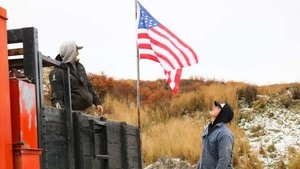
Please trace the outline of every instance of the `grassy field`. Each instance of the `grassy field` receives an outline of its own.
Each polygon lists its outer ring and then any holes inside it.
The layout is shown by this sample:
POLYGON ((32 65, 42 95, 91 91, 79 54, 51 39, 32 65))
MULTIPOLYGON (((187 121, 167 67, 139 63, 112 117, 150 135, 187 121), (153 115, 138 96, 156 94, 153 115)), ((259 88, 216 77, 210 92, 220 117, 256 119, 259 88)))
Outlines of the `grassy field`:
MULTIPOLYGON (((261 95, 270 94, 292 86, 300 89, 300 83, 286 84, 278 84, 266 86, 257 86, 239 82, 226 82, 214 80, 206 80, 202 78, 195 78, 191 79, 181 80, 180 93, 174 96, 164 80, 148 81, 140 81, 141 109, 140 109, 142 141, 142 151, 144 163, 146 165, 154 162, 159 158, 166 155, 188 161, 191 164, 196 164, 200 158, 201 146, 201 137, 203 129, 209 122, 208 112, 211 110, 214 100, 228 103, 233 107, 235 115, 233 120, 229 126, 234 134, 234 168, 241 168, 258 169, 263 168, 262 164, 258 159, 256 154, 250 151, 249 141, 243 130, 239 128, 238 123, 241 117, 238 102, 242 98, 249 103, 255 99, 257 95, 261 95)), ((91 81, 94 85, 96 90, 105 100, 104 106, 106 115, 108 119, 118 121, 124 121, 130 124, 137 125, 136 90, 136 82, 133 80, 115 80, 103 74, 99 75, 94 74, 90 74, 91 81)), ((287 167, 291 169, 299 169, 300 155, 296 152, 292 152, 290 156, 290 161, 287 167)), ((281 168, 280 164, 277 168, 281 168)), ((44 97, 49 99, 49 96, 44 97)))

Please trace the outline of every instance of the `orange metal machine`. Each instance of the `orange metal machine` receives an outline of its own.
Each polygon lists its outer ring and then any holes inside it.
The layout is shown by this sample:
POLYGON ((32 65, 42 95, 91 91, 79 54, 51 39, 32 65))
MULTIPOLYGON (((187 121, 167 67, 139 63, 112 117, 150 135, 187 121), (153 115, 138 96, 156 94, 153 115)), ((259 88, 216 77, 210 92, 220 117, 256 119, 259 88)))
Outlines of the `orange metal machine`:
POLYGON ((103 121, 96 116, 87 115, 80 112, 72 111, 70 75, 69 67, 64 63, 55 60, 42 54, 38 49, 38 32, 36 28, 32 27, 7 30, 6 25, 7 16, 6 10, 0 7, 0 169, 112 169, 142 169, 142 164, 140 138, 140 132, 138 128, 134 126, 128 125, 124 122, 103 121), (43 67, 57 67, 63 71, 64 93, 64 101, 65 105, 64 109, 58 109, 44 104, 43 67), (21 44, 22 48, 14 47, 21 44))
POLYGON ((0 73, 1 71, 0 80, 0 86, 1 90, 0 99, 1 104, 0 109, 0 134, 1 132, 0 139, 0 169, 12 169, 13 167, 12 154, 12 145, 11 122, 10 99, 9 80, 8 67, 8 63, 7 39, 6 20, 7 20, 6 14, 6 10, 0 7, 0 73))
POLYGON ((40 169, 40 161, 41 149, 38 149, 37 124, 36 98, 35 89, 35 85, 21 80, 15 79, 9 80, 8 59, 7 38, 6 19, 6 10, 0 7, 0 83, 1 90, 0 99, 1 104, 0 109, 0 134, 1 132, 0 141, 0 169, 40 169))
POLYGON ((41 149, 38 149, 37 127, 36 106, 35 99, 36 101, 35 94, 35 85, 20 80, 15 79, 10 81, 11 108, 12 130, 13 156, 14 166, 15 169, 36 169, 40 168, 40 163, 39 159, 41 154, 41 149))

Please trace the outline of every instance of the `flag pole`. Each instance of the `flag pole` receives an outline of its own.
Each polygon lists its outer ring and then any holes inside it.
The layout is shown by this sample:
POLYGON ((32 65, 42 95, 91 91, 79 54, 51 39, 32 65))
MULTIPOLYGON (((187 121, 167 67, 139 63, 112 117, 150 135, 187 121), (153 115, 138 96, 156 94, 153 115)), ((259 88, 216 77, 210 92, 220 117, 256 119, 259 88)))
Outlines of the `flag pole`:
MULTIPOLYGON (((136 85, 137 89, 137 106, 138 122, 139 135, 140 149, 140 153, 142 150, 142 142, 141 131, 140 114, 140 84, 139 86, 140 78, 140 66, 139 62, 140 62, 139 52, 138 43, 136 39, 136 48, 137 64, 137 81, 136 85)), ((139 1, 135 0, 135 18, 136 22, 138 21, 137 18, 138 14, 137 7, 137 2, 139 1)), ((141 164, 143 167, 143 160, 141 156, 141 164)), ((138 30, 136 27, 136 37, 138 34, 138 30)), ((138 39, 138 37, 135 38, 138 39)), ((138 24, 137 22, 136 24, 138 24)))
MULTIPOLYGON (((139 55, 138 44, 136 40, 136 48, 137 64, 137 81, 136 86, 137 94, 136 98, 137 96, 137 106, 138 122, 138 126, 139 130, 141 129, 140 118, 140 88, 139 84, 140 80, 140 63, 139 65, 140 60, 139 55)), ((135 0, 135 19, 137 22, 137 0, 135 0)), ((137 34, 137 28, 136 30, 136 36, 137 34)))

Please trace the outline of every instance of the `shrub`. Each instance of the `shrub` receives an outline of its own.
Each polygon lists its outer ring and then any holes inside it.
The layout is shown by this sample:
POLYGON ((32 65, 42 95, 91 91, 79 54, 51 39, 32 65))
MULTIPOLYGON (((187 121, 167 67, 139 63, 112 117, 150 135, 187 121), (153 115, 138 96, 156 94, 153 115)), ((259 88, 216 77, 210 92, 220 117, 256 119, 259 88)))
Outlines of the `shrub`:
POLYGON ((267 147, 267 151, 270 152, 270 153, 275 151, 276 149, 274 143, 273 143, 267 147))
POLYGON ((265 109, 267 107, 267 103, 266 98, 262 97, 261 97, 253 103, 253 107, 259 109, 265 109))
POLYGON ((94 88, 98 94, 99 94, 100 98, 104 99, 107 93, 113 89, 114 87, 115 82, 112 77, 107 77, 104 73, 98 74, 93 74, 91 73, 87 76, 89 76, 90 80, 93 85, 94 88))
POLYGON ((286 166, 283 160, 279 160, 276 164, 276 169, 286 169, 286 166))
POLYGON ((266 156, 266 152, 261 143, 259 150, 259 154, 263 155, 261 156, 266 156))
POLYGON ((199 91, 200 92, 191 92, 183 94, 175 98, 171 101, 170 107, 170 111, 174 116, 178 116, 186 114, 190 114, 197 111, 202 111, 206 109, 205 104, 205 99, 203 94, 199 91))
POLYGON ((292 99, 300 99, 300 88, 299 90, 300 87, 298 86, 292 86, 294 87, 290 87, 286 89, 292 93, 292 99))
POLYGON ((136 85, 134 81, 132 80, 117 80, 115 84, 113 90, 111 92, 112 96, 117 99, 121 101, 127 102, 125 103, 135 102, 136 96, 136 85))
POLYGON ((249 85, 243 88, 238 90, 237 92, 238 98, 239 100, 244 99, 247 104, 251 107, 251 102, 255 100, 257 95, 257 87, 255 86, 249 85))
POLYGON ((292 103, 293 99, 292 98, 292 94, 288 93, 290 92, 286 92, 284 93, 280 95, 279 94, 279 99, 281 103, 281 104, 285 106, 285 108, 288 108, 292 103))
POLYGON ((257 126, 253 126, 251 129, 252 134, 253 133, 257 132, 263 128, 259 125, 255 125, 257 126))

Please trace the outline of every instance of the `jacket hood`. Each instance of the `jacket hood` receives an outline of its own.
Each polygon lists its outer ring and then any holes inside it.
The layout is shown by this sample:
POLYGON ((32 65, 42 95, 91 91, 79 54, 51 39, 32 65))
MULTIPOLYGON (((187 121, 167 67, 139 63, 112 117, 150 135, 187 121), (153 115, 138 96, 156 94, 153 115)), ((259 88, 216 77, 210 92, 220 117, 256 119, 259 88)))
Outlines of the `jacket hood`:
POLYGON ((213 123, 213 125, 217 124, 221 122, 227 123, 231 122, 231 121, 233 118, 234 114, 232 109, 228 103, 221 104, 215 101, 214 104, 219 107, 221 108, 221 110, 216 118, 213 123))
POLYGON ((62 62, 65 63, 73 63, 71 64, 75 63, 76 49, 76 45, 75 41, 67 41, 63 42, 60 46, 60 50, 59 53, 62 59, 62 62))

